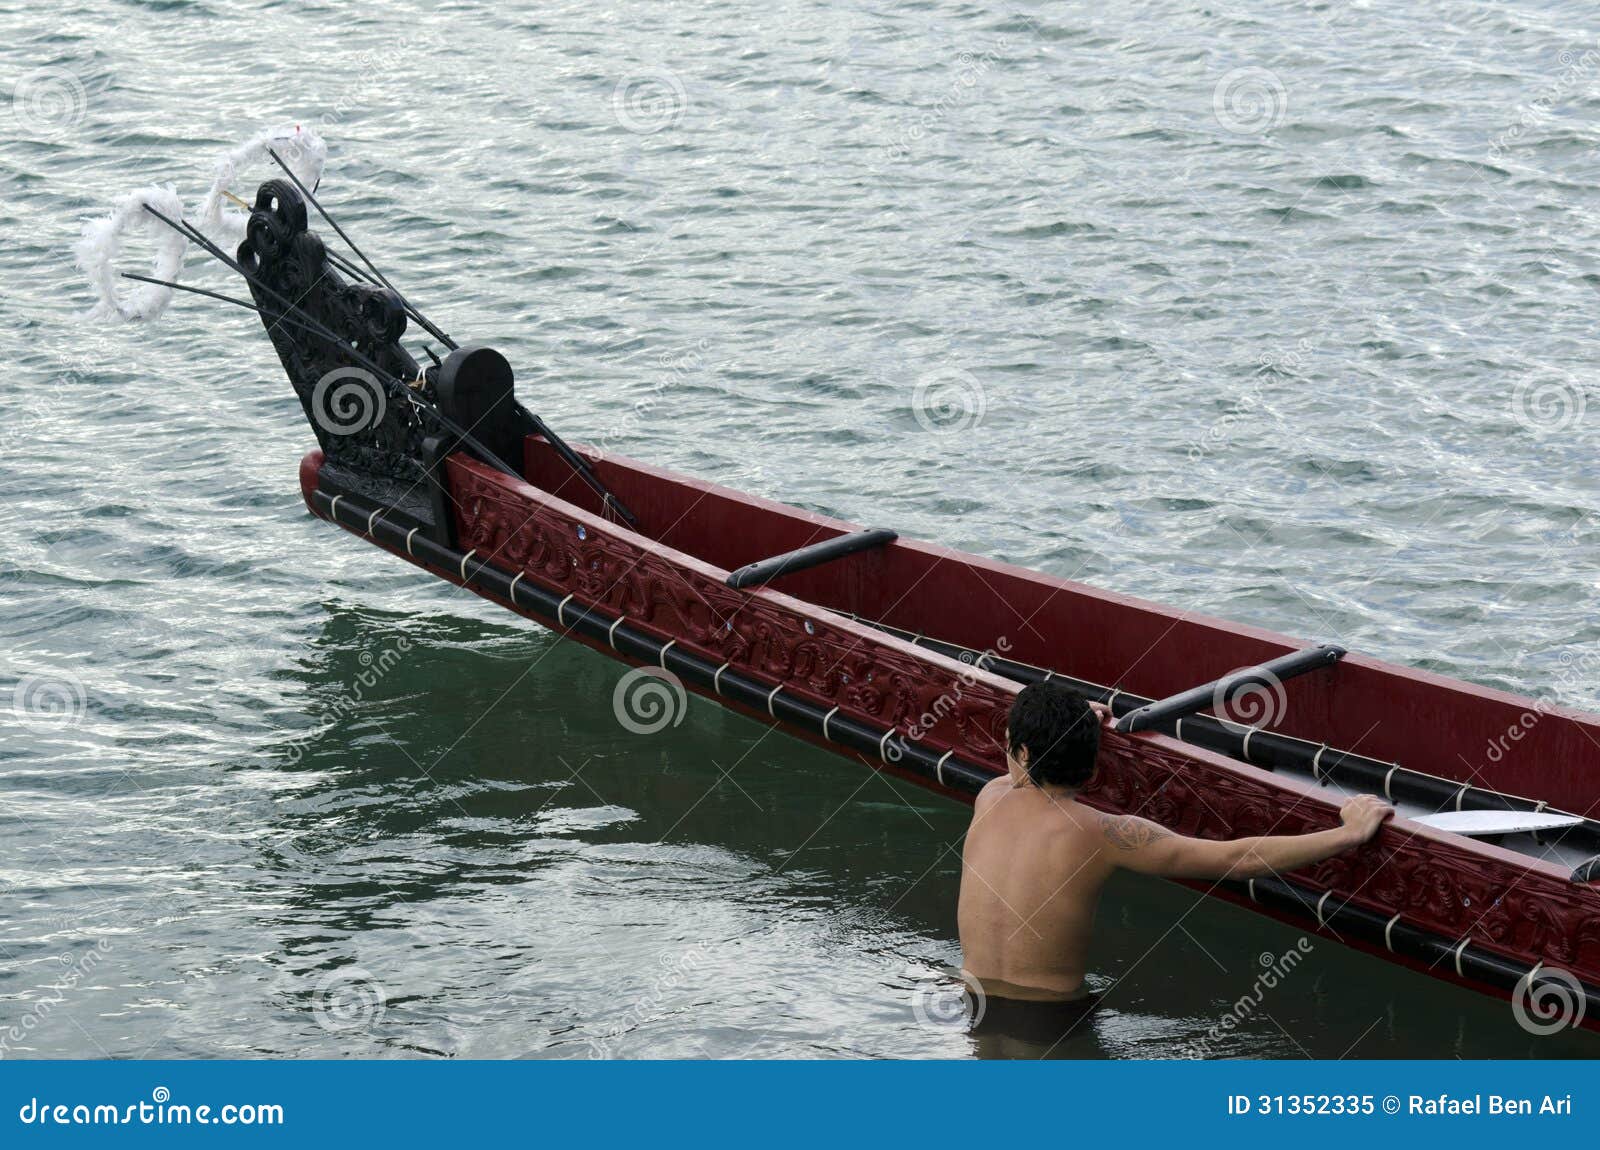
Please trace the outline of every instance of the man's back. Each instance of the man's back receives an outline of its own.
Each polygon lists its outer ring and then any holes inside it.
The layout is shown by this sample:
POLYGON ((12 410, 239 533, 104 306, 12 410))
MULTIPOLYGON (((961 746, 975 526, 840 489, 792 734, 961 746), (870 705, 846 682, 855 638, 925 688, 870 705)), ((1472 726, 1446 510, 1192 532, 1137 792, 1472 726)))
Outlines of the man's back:
POLYGON ((1222 841, 1185 837, 1133 813, 1106 815, 1083 805, 1075 797, 1096 772, 1100 723, 1110 718, 1061 684, 1047 681, 1024 687, 1011 709, 1006 732, 1007 774, 992 780, 979 795, 965 845, 958 919, 965 971, 992 997, 1064 1001, 1082 994, 1096 905, 1104 883, 1115 868, 1179 879, 1239 879, 1288 872, 1366 843, 1394 811, 1373 796, 1357 796, 1343 804, 1340 826, 1298 835, 1267 835, 1222 841))
POLYGON ((1097 813, 1068 798, 1001 777, 990 783, 979 796, 965 845, 958 921, 966 971, 984 986, 986 993, 1012 998, 1069 999, 1081 995, 1097 900, 1109 872, 1097 813))

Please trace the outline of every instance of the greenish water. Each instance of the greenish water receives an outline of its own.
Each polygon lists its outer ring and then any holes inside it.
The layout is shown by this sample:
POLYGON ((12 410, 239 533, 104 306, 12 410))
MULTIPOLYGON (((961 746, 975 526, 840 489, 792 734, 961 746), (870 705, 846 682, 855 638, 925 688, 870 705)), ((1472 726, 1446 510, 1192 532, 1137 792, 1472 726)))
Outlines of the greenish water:
MULTIPOLYGON (((975 1040, 946 1017, 962 809, 694 702, 680 724, 646 737, 619 725, 611 705, 622 671, 307 518, 294 472, 312 437, 254 319, 185 298, 158 325, 102 330, 76 322, 92 300, 70 261, 79 221, 133 186, 170 180, 196 204, 218 152, 283 119, 318 124, 334 148, 322 194, 397 282, 455 335, 496 343, 517 366, 522 393, 568 436, 793 503, 1068 576, 1582 707, 1600 706, 1600 687, 1569 670, 1596 646, 1596 314, 1600 56, 1584 5, 1447 3, 1416 10, 1349 5, 915 4, 346 6, 105 2, 0 7, 0 83, 12 122, 0 137, 0 319, 8 335, 0 456, 0 848, 0 1038, 4 1057, 297 1055, 428 1056, 1035 1056, 1043 1050, 975 1040)), ((1591 1035, 1529 1036, 1506 1007, 1321 941, 1246 1017, 1235 1006, 1299 933, 1162 883, 1128 878, 1107 893, 1095 958, 1106 1006, 1052 1054, 1089 1057, 1594 1056, 1591 1035)), ((236 290, 192 255, 187 281, 236 290)))

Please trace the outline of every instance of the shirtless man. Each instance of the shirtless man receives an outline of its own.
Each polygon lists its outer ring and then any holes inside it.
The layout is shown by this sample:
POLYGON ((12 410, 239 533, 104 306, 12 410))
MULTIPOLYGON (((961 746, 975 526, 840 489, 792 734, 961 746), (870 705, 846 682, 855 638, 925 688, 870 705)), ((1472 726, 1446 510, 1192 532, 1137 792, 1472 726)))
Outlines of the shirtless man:
POLYGON ((1096 905, 1103 885, 1117 867, 1172 878, 1198 879, 1247 878, 1293 871, 1369 841, 1394 809, 1370 795, 1350 799, 1341 810, 1342 827, 1302 835, 1257 837, 1220 841, 1184 837, 1135 815, 1108 816, 1078 802, 1075 794, 1094 774, 1102 712, 1062 685, 1048 681, 1027 686, 1015 701, 1008 719, 1008 772, 986 785, 976 800, 974 817, 965 841, 958 916, 964 973, 977 981, 988 998, 1062 1003, 1085 997, 1084 979, 1096 905))

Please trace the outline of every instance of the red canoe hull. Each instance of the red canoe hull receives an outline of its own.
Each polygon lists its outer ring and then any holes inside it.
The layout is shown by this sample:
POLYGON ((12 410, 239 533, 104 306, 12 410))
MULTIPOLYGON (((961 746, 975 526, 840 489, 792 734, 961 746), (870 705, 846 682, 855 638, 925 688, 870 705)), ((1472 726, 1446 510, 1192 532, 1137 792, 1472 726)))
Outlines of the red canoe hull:
MULTIPOLYGON (((970 801, 970 784, 943 786, 945 762, 1001 773, 1005 716, 1019 684, 929 651, 854 618, 872 619, 1150 697, 1161 697, 1305 646, 1284 636, 1178 611, 927 544, 907 540, 783 578, 781 590, 728 588, 727 573, 746 563, 853 530, 854 526, 615 457, 590 456, 600 477, 639 518, 638 533, 606 519, 593 495, 542 440, 527 441, 524 483, 457 454, 444 467, 454 515, 452 549, 419 558, 404 533, 376 531, 384 512, 351 496, 343 513, 322 486, 320 452, 301 464, 302 487, 310 510, 443 577, 617 658, 616 629, 623 626, 727 674, 770 685, 785 699, 886 734, 874 755, 785 720, 769 696, 766 708, 732 700, 714 685, 685 681, 688 689, 866 764, 970 801), (490 568, 559 599, 554 621, 533 610, 471 577, 490 568), (891 752, 898 743, 941 758, 935 775, 906 769, 891 752), (612 620, 611 639, 566 625, 576 612, 612 620)), ((1571 867, 1401 820, 1363 848, 1258 888, 1192 884, 1433 975, 1504 996, 1527 991, 1515 978, 1553 968, 1600 987, 1600 887, 1571 881, 1571 867)), ((1586 815, 1600 792, 1600 719, 1353 654, 1336 671, 1291 681, 1275 729, 1464 782, 1471 781, 1586 815)), ((1104 810, 1138 812, 1184 834, 1213 838, 1309 831, 1337 823, 1335 793, 1156 733, 1107 734, 1099 773, 1084 798, 1104 810)))

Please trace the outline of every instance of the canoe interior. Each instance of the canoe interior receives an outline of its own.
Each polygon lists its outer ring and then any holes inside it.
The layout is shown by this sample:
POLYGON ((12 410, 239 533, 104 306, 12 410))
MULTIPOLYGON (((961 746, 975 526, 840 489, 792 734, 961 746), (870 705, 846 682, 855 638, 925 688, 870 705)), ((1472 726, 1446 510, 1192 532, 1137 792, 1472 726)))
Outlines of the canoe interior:
MULTIPOLYGON (((1280 634, 1178 610, 904 538, 895 544, 776 580, 772 588, 822 606, 1142 695, 1159 698, 1306 645, 1280 634)), ((1351 653, 1333 671, 1312 673, 1285 684, 1286 705, 1273 730, 1429 773, 1538 800, 1576 814, 1592 814, 1600 795, 1600 718, 1351 653)), ((600 477, 639 518, 642 534, 726 570, 860 528, 850 524, 608 454, 586 451, 600 477)), ((536 486, 598 515, 599 501, 546 443, 531 437, 525 444, 526 479, 536 486)))

